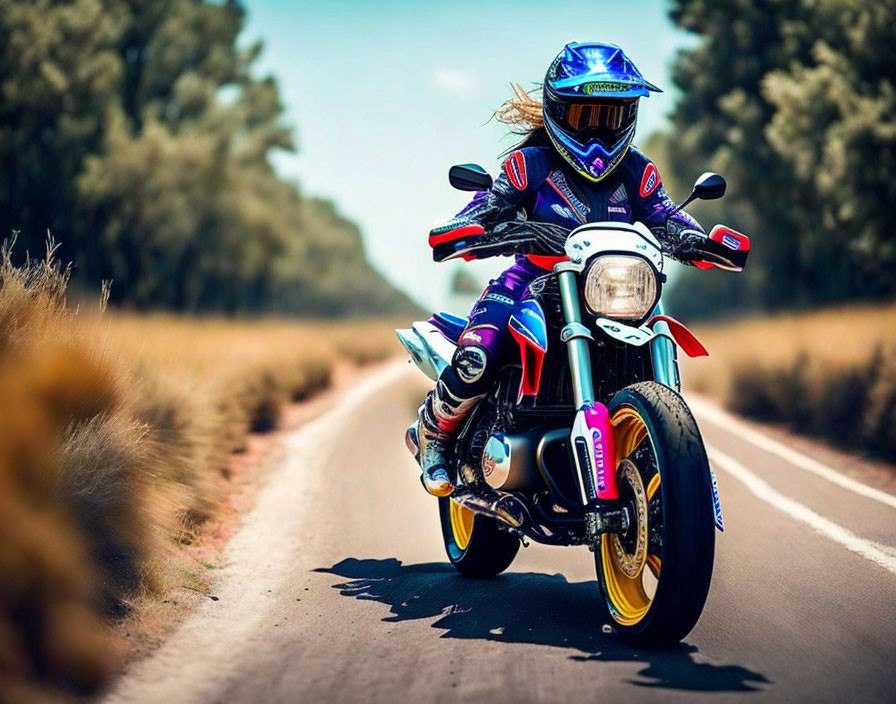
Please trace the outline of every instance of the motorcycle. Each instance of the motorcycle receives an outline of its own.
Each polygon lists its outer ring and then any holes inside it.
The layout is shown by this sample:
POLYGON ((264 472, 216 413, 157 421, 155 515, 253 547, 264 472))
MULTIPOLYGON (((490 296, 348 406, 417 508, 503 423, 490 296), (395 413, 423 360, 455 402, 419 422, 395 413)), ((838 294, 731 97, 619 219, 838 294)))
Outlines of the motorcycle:
MULTIPOLYGON (((519 358, 503 367, 493 388, 472 411, 457 435, 452 459, 457 485, 450 497, 438 499, 443 540, 450 563, 464 575, 493 576, 508 568, 526 540, 561 546, 587 546, 594 554, 603 623, 610 623, 622 639, 635 645, 662 646, 679 642, 693 629, 705 604, 713 571, 715 530, 725 530, 717 486, 696 422, 680 394, 677 349, 693 357, 708 353, 686 326, 664 313, 661 303, 664 257, 659 240, 641 223, 598 222, 583 225, 570 232, 564 244, 566 258, 534 282, 510 319, 509 332, 519 347, 519 358)), ((443 312, 395 332, 416 365, 434 381, 449 364, 467 319, 443 312)), ((747 237, 719 224, 701 242, 688 242, 686 255, 697 267, 742 270, 751 246, 747 237)), ((453 166, 448 178, 460 190, 488 190, 493 180, 480 166, 453 166)), ((708 173, 700 177, 679 210, 695 199, 715 199, 724 195, 726 184, 720 175, 708 173)), ((406 440, 412 453, 418 455, 413 429, 406 440)))

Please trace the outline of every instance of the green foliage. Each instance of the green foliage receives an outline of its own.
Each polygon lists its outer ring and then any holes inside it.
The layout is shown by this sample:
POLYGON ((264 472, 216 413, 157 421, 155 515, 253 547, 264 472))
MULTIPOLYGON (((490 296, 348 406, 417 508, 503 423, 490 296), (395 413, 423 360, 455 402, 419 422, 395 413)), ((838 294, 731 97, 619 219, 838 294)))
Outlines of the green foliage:
POLYGON ((295 150, 274 79, 253 77, 251 68, 262 47, 238 48, 236 41, 245 19, 240 3, 193 0, 0 0, 0 212, 0 232, 21 231, 19 251, 41 252, 47 229, 64 245, 59 256, 75 261, 75 282, 87 287, 112 278, 111 301, 142 307, 164 307, 192 311, 274 311, 342 315, 413 309, 413 305, 368 265, 357 227, 339 215, 331 204, 302 197, 296 186, 279 179, 270 162, 275 150, 295 150))
POLYGON ((729 195, 721 204, 694 210, 695 214, 709 216, 750 234, 755 245, 748 270, 743 277, 689 271, 673 294, 673 306, 684 313, 705 314, 718 309, 722 301, 744 308, 806 307, 845 300, 883 298, 896 294, 896 240, 890 218, 896 192, 893 176, 896 163, 896 58, 891 49, 896 4, 847 0, 675 0, 670 16, 682 27, 702 36, 702 43, 678 56, 673 77, 683 94, 672 116, 673 129, 666 139, 674 181, 689 182, 704 169, 718 170, 729 180, 729 195))

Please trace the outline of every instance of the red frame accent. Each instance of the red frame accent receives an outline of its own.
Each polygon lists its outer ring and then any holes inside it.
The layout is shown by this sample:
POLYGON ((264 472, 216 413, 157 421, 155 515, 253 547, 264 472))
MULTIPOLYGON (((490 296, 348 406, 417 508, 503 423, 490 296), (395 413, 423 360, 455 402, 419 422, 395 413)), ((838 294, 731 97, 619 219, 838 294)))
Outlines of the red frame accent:
POLYGON ((546 351, 540 348, 527 338, 508 325, 511 335, 517 342, 519 346, 522 369, 522 374, 517 403, 519 403, 525 395, 537 396, 539 392, 543 366, 546 351))
POLYGON ((527 255, 527 259, 535 265, 548 270, 552 270, 554 265, 562 261, 568 260, 568 256, 531 255, 527 255))
POLYGON ((647 325, 652 328, 655 323, 659 321, 664 321, 669 326, 671 334, 681 349, 690 357, 708 356, 709 354, 705 347, 687 327, 679 321, 669 316, 663 315, 655 315, 648 321, 647 325))

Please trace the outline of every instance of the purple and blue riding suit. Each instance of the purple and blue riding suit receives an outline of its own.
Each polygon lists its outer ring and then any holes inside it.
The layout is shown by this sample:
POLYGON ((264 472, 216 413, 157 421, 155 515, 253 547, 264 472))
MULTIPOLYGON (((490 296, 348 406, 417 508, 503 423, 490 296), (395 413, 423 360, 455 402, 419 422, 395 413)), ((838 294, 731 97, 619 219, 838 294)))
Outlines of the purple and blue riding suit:
POLYGON ((552 223, 571 230, 584 223, 612 221, 630 223, 641 221, 668 247, 678 243, 684 231, 702 232, 696 221, 684 212, 678 211, 664 189, 656 167, 639 151, 632 147, 612 173, 598 183, 588 181, 571 169, 553 147, 523 147, 511 153, 490 190, 479 193, 453 220, 432 230, 429 239, 436 261, 457 257, 468 259, 514 253, 516 262, 490 283, 472 309, 467 326, 461 336, 450 367, 445 369, 422 411, 427 424, 451 435, 475 403, 490 389, 508 346, 508 320, 525 294, 529 283, 550 271, 561 258, 562 245, 541 243, 526 235, 525 222, 552 223))

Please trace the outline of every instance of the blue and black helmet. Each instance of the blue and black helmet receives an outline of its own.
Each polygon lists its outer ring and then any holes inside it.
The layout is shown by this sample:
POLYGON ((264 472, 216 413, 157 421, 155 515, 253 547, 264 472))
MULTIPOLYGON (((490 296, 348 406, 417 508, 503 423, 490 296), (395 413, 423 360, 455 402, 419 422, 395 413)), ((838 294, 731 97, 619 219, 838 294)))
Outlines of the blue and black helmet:
POLYGON ((548 69, 543 86, 544 124, 553 146, 576 171, 591 181, 600 181, 615 169, 625 155, 634 136, 639 98, 661 90, 645 79, 619 46, 599 42, 567 44, 548 69))

